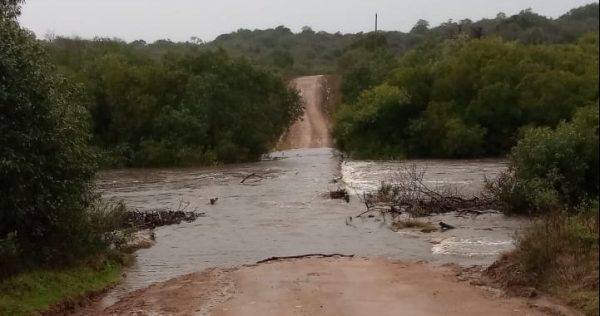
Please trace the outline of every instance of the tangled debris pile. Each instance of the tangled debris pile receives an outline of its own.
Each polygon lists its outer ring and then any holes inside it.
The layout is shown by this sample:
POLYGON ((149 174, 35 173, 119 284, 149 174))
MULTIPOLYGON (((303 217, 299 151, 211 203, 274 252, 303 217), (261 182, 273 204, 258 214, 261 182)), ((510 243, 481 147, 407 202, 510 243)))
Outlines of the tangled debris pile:
POLYGON ((185 211, 177 210, 177 211, 165 209, 157 209, 155 210, 143 211, 135 210, 126 212, 126 221, 129 226, 139 229, 151 229, 157 227, 178 224, 182 222, 194 222, 198 217, 202 217, 206 214, 193 211, 185 211))
POLYGON ((205 216, 206 214, 195 209, 191 211, 186 211, 191 204, 188 202, 180 201, 176 210, 165 208, 146 210, 130 209, 126 207, 121 200, 120 204, 124 211, 123 221, 126 226, 139 230, 152 229, 157 227, 178 224, 182 222, 194 222, 197 218, 205 216))
MULTIPOLYGON (((395 231, 402 229, 415 229, 428 233, 438 230, 435 225, 428 221, 422 221, 417 219, 433 215, 454 212, 458 218, 470 215, 476 216, 487 213, 497 213, 497 200, 490 194, 483 192, 477 196, 467 197, 454 187, 438 187, 432 188, 427 186, 424 181, 425 170, 417 170, 416 164, 402 169, 391 182, 382 182, 379 188, 372 192, 367 192, 358 197, 364 204, 367 210, 354 217, 359 218, 365 216, 370 218, 379 213, 384 222, 391 218, 390 228, 395 231)), ((456 228, 453 225, 439 221, 439 230, 443 232, 456 228)))
POLYGON ((402 214, 406 214, 412 217, 422 217, 437 214, 453 212, 457 212, 461 215, 468 213, 479 215, 489 210, 495 209, 496 201, 493 197, 483 194, 467 198, 460 194, 457 190, 450 188, 433 189, 424 184, 423 178, 425 174, 425 170, 418 171, 414 165, 409 168, 404 168, 393 182, 382 182, 380 187, 374 192, 364 193, 360 199, 366 205, 367 210, 355 217, 360 217, 371 212, 378 212, 389 215, 395 218, 402 214))

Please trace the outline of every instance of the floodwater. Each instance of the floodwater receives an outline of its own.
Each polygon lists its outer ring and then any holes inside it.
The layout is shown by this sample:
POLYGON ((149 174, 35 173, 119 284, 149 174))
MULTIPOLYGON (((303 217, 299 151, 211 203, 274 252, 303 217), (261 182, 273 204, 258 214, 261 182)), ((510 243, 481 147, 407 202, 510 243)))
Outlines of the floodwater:
POLYGON ((452 262, 464 265, 490 264, 500 252, 511 249, 513 233, 524 223, 520 220, 497 214, 482 215, 475 218, 462 218, 450 213, 426 219, 436 223, 441 220, 458 227, 454 230, 427 234, 411 231, 392 232, 379 218, 355 219, 347 223, 348 217, 364 212, 364 205, 353 195, 349 204, 342 200, 330 200, 325 196, 328 191, 346 185, 355 193, 374 188, 382 180, 386 180, 408 165, 427 170, 425 182, 457 185, 468 191, 476 191, 481 187, 484 176, 492 177, 505 168, 504 161, 494 160, 381 162, 349 161, 340 164, 332 148, 295 150, 273 153, 278 159, 253 163, 210 168, 122 170, 101 172, 97 185, 105 199, 124 200, 128 206, 144 210, 163 208, 177 209, 187 205, 187 210, 197 210, 207 214, 194 222, 158 228, 155 232, 157 242, 154 247, 138 251, 136 264, 127 269, 125 281, 107 298, 112 301, 123 293, 178 276, 212 267, 227 267, 252 263, 268 257, 318 253, 336 253, 383 257, 415 261, 424 260, 436 263, 452 262), (210 205, 209 198, 219 197, 217 205, 210 205), (242 185, 241 180, 254 173, 261 177, 251 177, 242 185), (335 178, 343 179, 333 184, 335 178))

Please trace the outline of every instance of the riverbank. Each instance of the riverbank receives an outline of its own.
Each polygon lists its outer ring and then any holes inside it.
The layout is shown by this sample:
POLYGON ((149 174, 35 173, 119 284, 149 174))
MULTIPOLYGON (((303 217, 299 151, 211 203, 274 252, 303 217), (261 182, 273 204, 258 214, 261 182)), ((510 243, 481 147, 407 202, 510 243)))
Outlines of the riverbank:
POLYGON ((57 270, 38 270, 30 271, 0 282, 0 315, 24 316, 37 314, 48 315, 62 314, 66 311, 74 309, 87 304, 92 299, 102 294, 121 281, 123 264, 103 258, 85 262, 73 267, 57 270))
POLYGON ((537 220, 529 227, 522 232, 517 239, 517 247, 514 251, 505 254, 486 271, 486 275, 514 295, 531 295, 533 288, 548 293, 589 316, 599 316, 599 291, 598 282, 599 278, 598 237, 598 210, 592 210, 573 216, 562 214, 553 214, 537 220))

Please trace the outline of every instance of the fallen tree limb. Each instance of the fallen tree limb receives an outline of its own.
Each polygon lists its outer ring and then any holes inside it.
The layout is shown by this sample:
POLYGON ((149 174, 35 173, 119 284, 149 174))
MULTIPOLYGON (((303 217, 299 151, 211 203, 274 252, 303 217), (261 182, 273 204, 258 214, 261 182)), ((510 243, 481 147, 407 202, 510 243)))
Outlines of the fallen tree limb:
POLYGON ((253 173, 249 175, 244 178, 240 183, 241 184, 242 184, 247 180, 252 177, 257 177, 263 179, 265 178, 261 176, 256 174, 257 173, 253 173))
POLYGON ((359 218, 368 213, 372 211, 371 209, 367 209, 367 210, 363 212, 358 215, 355 216, 355 218, 359 218))
POLYGON ((137 228, 138 229, 152 229, 156 227, 178 224, 182 222, 194 222, 197 218, 205 216, 205 213, 193 211, 188 212, 179 210, 175 211, 166 209, 157 209, 155 210, 151 210, 143 211, 133 210, 125 212, 125 221, 128 226, 137 228))
POLYGON ((442 230, 443 231, 453 229, 455 229, 455 227, 446 223, 442 222, 439 223, 439 224, 442 230))
POLYGON ((265 259, 259 261, 258 260, 256 264, 260 264, 268 262, 275 261, 293 259, 308 258, 312 257, 327 258, 335 257, 352 258, 356 255, 352 254, 350 255, 340 254, 324 254, 317 253, 313 254, 308 254, 291 256, 273 257, 265 259))
POLYGON ((342 199, 349 203, 350 199, 350 197, 348 191, 345 189, 341 188, 339 189, 334 191, 330 191, 329 194, 330 198, 333 199, 342 199))
POLYGON ((364 215, 379 205, 385 205, 390 209, 378 208, 380 212, 396 216, 404 213, 414 217, 419 217, 442 213, 457 212, 461 215, 470 214, 477 216, 488 212, 496 207, 496 203, 495 199, 483 195, 479 196, 467 197, 462 196, 456 189, 451 187, 444 188, 431 188, 426 185, 424 181, 425 171, 419 171, 414 164, 411 168, 404 168, 392 182, 382 182, 380 186, 376 191, 365 193, 360 199, 365 205, 367 210, 356 217, 364 215))

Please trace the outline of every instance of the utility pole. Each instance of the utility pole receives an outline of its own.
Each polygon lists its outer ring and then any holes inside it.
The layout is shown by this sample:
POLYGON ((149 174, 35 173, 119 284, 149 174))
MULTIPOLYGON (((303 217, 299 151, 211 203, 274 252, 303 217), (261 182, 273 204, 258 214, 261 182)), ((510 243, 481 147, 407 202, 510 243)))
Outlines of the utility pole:
POLYGON ((379 31, 378 30, 378 15, 376 12, 375 17, 375 32, 379 31))

